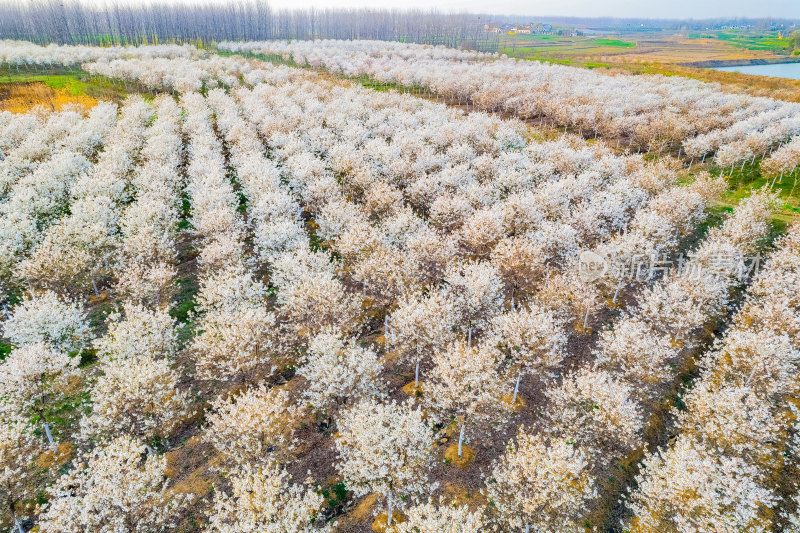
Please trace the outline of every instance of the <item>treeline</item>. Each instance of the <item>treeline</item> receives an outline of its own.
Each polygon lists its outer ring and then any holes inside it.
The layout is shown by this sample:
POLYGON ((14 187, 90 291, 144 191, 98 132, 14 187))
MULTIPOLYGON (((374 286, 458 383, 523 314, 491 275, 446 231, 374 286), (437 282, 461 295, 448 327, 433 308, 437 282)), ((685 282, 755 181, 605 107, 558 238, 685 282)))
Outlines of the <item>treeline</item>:
POLYGON ((99 7, 78 1, 66 2, 59 0, 0 0, 0 38, 26 40, 42 44, 131 45, 171 42, 200 44, 230 40, 307 39, 315 38, 396 40, 428 44, 440 44, 491 50, 496 49, 497 35, 489 36, 483 32, 484 21, 477 15, 464 13, 446 14, 435 11, 367 9, 289 9, 273 10, 265 0, 232 0, 226 3, 156 1, 146 4, 111 2, 99 7))

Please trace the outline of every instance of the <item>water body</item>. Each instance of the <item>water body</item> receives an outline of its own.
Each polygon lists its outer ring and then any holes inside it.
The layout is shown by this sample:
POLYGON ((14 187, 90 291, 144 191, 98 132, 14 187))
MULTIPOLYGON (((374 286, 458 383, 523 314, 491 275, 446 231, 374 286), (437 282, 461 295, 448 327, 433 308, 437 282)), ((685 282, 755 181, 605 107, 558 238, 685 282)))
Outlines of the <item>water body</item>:
POLYGON ((755 65, 748 65, 721 67, 715 67, 714 70, 727 71, 733 71, 747 74, 794 79, 800 79, 800 62, 796 63, 782 63, 755 65))

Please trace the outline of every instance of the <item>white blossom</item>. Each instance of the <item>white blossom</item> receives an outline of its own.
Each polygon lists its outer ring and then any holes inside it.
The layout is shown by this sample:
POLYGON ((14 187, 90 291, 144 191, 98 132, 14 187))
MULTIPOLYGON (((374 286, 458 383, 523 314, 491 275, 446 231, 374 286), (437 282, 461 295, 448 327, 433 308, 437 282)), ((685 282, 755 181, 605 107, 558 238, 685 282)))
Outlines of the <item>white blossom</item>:
POLYGON ((188 500, 184 495, 170 494, 164 473, 167 467, 166 457, 145 453, 145 445, 129 437, 120 437, 104 447, 99 447, 79 457, 69 472, 61 477, 49 491, 51 497, 40 518, 39 529, 44 532, 77 532, 89 530, 107 533, 122 531, 141 532, 164 531, 175 527, 178 513, 188 500))

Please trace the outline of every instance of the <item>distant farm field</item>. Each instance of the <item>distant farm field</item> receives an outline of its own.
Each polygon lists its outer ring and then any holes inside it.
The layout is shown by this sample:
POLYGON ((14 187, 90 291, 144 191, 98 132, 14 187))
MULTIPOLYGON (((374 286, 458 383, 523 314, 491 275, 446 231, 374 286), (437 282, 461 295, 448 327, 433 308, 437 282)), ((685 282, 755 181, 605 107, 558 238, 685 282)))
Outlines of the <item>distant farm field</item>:
POLYGON ((56 111, 71 103, 91 107, 99 100, 121 101, 127 92, 109 83, 92 80, 86 73, 72 73, 55 69, 53 73, 19 72, 5 70, 0 72, 0 111, 24 112, 38 105, 56 111))
POLYGON ((726 31, 686 32, 649 31, 640 33, 624 33, 618 36, 520 35, 501 35, 500 40, 500 52, 512 57, 587 68, 623 69, 628 72, 687 76, 704 81, 720 83, 736 92, 742 91, 757 96, 774 97, 800 103, 800 83, 794 80, 753 76, 732 72, 723 72, 690 66, 697 63, 706 64, 759 61, 786 61, 794 57, 800 50, 791 51, 793 40, 784 36, 779 39, 778 32, 740 32, 726 31))
POLYGON ((568 59, 575 63, 596 59, 596 55, 609 55, 619 62, 643 62, 680 63, 716 60, 720 61, 766 59, 774 59, 777 54, 791 54, 794 40, 785 36, 779 37, 777 32, 754 33, 717 31, 713 32, 684 32, 651 31, 639 33, 622 33, 618 36, 611 34, 603 36, 590 35, 582 36, 554 35, 503 35, 500 40, 503 50, 517 57, 548 57, 554 59, 568 59))

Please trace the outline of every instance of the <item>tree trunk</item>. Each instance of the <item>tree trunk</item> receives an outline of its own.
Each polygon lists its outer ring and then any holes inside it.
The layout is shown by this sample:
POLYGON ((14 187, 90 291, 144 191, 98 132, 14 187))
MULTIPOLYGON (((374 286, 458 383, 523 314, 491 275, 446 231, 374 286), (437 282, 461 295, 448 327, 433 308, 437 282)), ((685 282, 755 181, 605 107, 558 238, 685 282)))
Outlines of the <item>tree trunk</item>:
POLYGON ((517 378, 511 403, 512 407, 516 400, 518 394, 521 377, 521 373, 519 373, 517 378))
POLYGON ((461 457, 462 455, 462 445, 464 436, 465 422, 464 420, 461 427, 459 440, 458 445, 458 456, 461 457))
POLYGON ((391 490, 389 490, 387 495, 388 503, 387 524, 388 525, 386 526, 391 525, 392 521, 393 505, 392 495, 391 490))
POLYGON ((51 431, 49 425, 45 420, 43 423, 46 435, 48 439, 50 447, 51 446, 55 446, 55 442, 52 436, 51 431))
POLYGON ((419 368, 419 361, 416 362, 415 375, 415 389, 418 388, 419 368))

